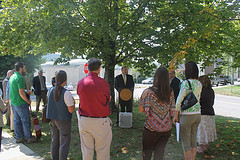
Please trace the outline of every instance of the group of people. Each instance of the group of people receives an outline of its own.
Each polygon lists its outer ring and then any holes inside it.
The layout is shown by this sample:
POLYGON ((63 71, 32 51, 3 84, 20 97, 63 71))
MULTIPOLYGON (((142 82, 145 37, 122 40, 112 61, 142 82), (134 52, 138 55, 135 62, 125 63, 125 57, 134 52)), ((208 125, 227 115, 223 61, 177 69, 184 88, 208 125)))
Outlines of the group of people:
POLYGON ((143 160, 150 160, 154 151, 154 159, 163 160, 165 147, 171 134, 172 124, 171 118, 173 118, 173 123, 180 122, 180 135, 184 152, 185 160, 195 160, 197 152, 201 153, 207 151, 208 143, 214 141, 216 138, 216 130, 214 112, 213 106, 214 102, 214 92, 211 86, 211 82, 207 75, 198 77, 199 72, 196 63, 192 61, 185 64, 185 76, 187 80, 180 83, 176 78, 173 71, 169 72, 165 67, 159 67, 156 71, 154 77, 153 86, 144 90, 139 101, 139 111, 147 113, 146 114, 144 129, 142 134, 143 156, 143 160), (186 110, 181 110, 181 106, 184 99, 189 92, 191 92, 190 88, 192 88, 193 93, 198 101, 194 106, 186 110), (196 146, 198 142, 199 147, 196 146))
POLYGON ((8 70, 5 78, 2 83, 3 92, 0 88, 1 95, 0 98, 0 151, 1 153, 1 148, 2 132, 2 128, 4 125, 3 120, 3 116, 5 113, 6 117, 7 125, 9 125, 12 132, 14 130, 13 128, 13 111, 11 107, 10 108, 9 98, 9 94, 6 94, 10 92, 7 92, 7 90, 9 88, 9 84, 8 82, 10 78, 14 72, 14 70, 8 70), (10 120, 11 118, 12 120, 10 120))
MULTIPOLYGON (((109 86, 106 80, 102 79, 98 75, 101 69, 101 60, 93 58, 88 61, 88 68, 90 72, 87 77, 79 81, 77 90, 80 100, 79 108, 78 112, 79 116, 79 128, 83 158, 84 159, 93 159, 94 150, 96 150, 98 159, 110 159, 110 148, 112 137, 112 132, 111 127, 112 123, 109 117, 110 113, 110 108, 108 103, 111 99, 109 86)), ((50 119, 51 139, 52 137, 51 146, 51 151, 52 159, 67 159, 71 137, 71 124, 72 114, 75 108, 75 101, 70 92, 64 88, 67 82, 67 73, 61 69, 52 80, 54 86, 47 92, 46 85, 46 79, 42 74, 44 73, 40 70, 37 76, 33 78, 33 86, 36 97, 36 112, 38 112, 41 99, 42 99, 45 106, 47 103, 47 109, 46 118, 50 119)), ((2 131, 3 121, 2 116, 7 110, 5 106, 5 102, 9 102, 13 111, 14 119, 14 134, 16 139, 16 143, 31 143, 36 141, 35 137, 32 137, 30 115, 31 109, 30 90, 27 86, 29 79, 25 80, 24 72, 26 74, 26 65, 21 62, 17 62, 15 65, 15 72, 11 72, 12 75, 8 75, 8 89, 6 92, 9 97, 6 101, 1 99, 0 104, 0 131, 2 131)))
POLYGON ((0 111, 1 109, 0 116, 0 131, 2 131, 3 121, 3 114, 6 114, 7 125, 10 125, 10 130, 14 133, 17 143, 31 143, 36 141, 35 137, 32 136, 31 127, 30 112, 32 112, 31 107, 31 103, 30 96, 32 93, 32 85, 33 83, 34 92, 36 96, 36 112, 38 112, 41 99, 42 99, 44 104, 46 104, 46 95, 47 91, 46 86, 46 80, 44 76, 42 76, 43 73, 41 69, 38 73, 38 76, 35 76, 32 81, 26 76, 26 65, 21 62, 17 62, 14 69, 7 71, 7 75, 2 84, 3 88, 3 100, 1 96, 0 103, 0 111))
MULTIPOLYGON (((78 124, 80 136, 82 155, 84 160, 89 160, 93 159, 94 151, 96 151, 96 156, 98 160, 103 160, 110 159, 110 147, 112 139, 112 131, 111 127, 112 123, 110 118, 108 117, 110 114, 110 108, 108 103, 111 99, 109 85, 106 80, 102 79, 98 75, 101 69, 101 61, 96 58, 91 58, 88 62, 88 69, 90 73, 84 78, 78 82, 77 91, 78 96, 79 94, 79 108, 77 112, 78 118, 78 124)), ((67 75, 65 71, 61 70, 56 74, 55 81, 55 87, 51 88, 48 94, 48 101, 46 118, 50 119, 51 137, 52 138, 51 145, 51 153, 52 159, 57 160, 66 160, 68 156, 71 137, 71 124, 72 114, 75 108, 75 103, 70 91, 65 90, 64 86, 67 82, 67 75)))
MULTIPOLYGON (((216 139, 216 130, 213 106, 214 100, 214 92, 211 87, 211 83, 207 75, 198 77, 198 68, 195 62, 192 61, 185 64, 185 77, 191 84, 194 95, 197 97, 198 101, 194 106, 184 111, 181 111, 181 104, 184 98, 189 93, 189 85, 187 81, 180 83, 179 79, 175 77, 175 71, 169 72, 166 68, 161 66, 156 70, 152 87, 148 88, 144 90, 139 101, 139 111, 146 113, 144 128, 142 134, 142 139, 143 151, 142 156, 144 160, 150 160, 154 151, 154 159, 163 159, 165 147, 171 134, 172 122, 180 122, 181 133, 180 132, 184 154, 186 160, 195 160, 197 151, 197 141, 199 144, 198 151, 203 152, 207 150, 207 144, 216 139)), ((97 160, 105 160, 110 159, 110 149, 112 138, 112 123, 109 117, 110 111, 109 103, 111 99, 109 85, 106 80, 102 79, 98 75, 101 69, 101 61, 96 58, 91 58, 88 62, 88 66, 89 74, 78 82, 77 91, 79 98, 79 108, 77 112, 82 154, 84 160, 92 160, 95 152, 97 160)), ((33 84, 37 96, 37 101, 43 99, 47 106, 46 118, 50 119, 51 139, 51 151, 52 159, 67 159, 68 155, 71 138, 71 124, 72 114, 75 109, 75 102, 71 92, 63 88, 67 83, 67 74, 64 70, 57 71, 53 83, 55 85, 47 92, 45 85, 46 79, 39 70, 38 76, 34 77, 33 84), (47 95, 44 97, 46 91, 47 95)), ((9 75, 9 88, 10 102, 14 117, 14 130, 16 141, 19 143, 25 142, 30 143, 35 141, 31 133, 31 127, 29 106, 31 105, 31 100, 27 97, 28 93, 26 89, 26 81, 23 73, 27 73, 25 64, 19 62, 14 65, 16 70, 12 76, 9 75)), ((129 88, 133 93, 134 85, 132 76, 127 74, 127 67, 122 67, 122 74, 115 78, 115 87, 119 92, 124 88, 129 88)), ((132 112, 132 99, 127 102, 120 99, 121 111, 132 112)), ((0 101, 0 116, 4 113, 5 104, 0 101)), ((2 129, 2 122, 0 117, 0 129, 2 129)), ((39 110, 39 102, 35 110, 39 110)))
MULTIPOLYGON (((77 93, 79 97, 79 108, 77 112, 82 154, 83 160, 92 160, 94 156, 95 151, 97 160, 106 160, 110 159, 110 149, 112 138, 112 120, 108 117, 111 113, 109 103, 111 99, 109 85, 106 80, 103 79, 98 76, 101 69, 101 61, 96 58, 91 58, 88 62, 88 66, 89 74, 78 82, 77 89, 77 93)), ((50 119, 51 137, 52 138, 51 145, 51 151, 52 159, 66 160, 69 152, 69 148, 71 137, 71 124, 72 114, 75 108, 74 100, 70 92, 65 89, 64 86, 67 82, 67 76, 66 72, 61 70, 56 74, 55 81, 55 86, 48 93, 48 101, 46 118, 50 119)), ((128 74, 127 67, 122 67, 122 74, 115 78, 115 88, 119 91, 125 88, 130 89, 133 93, 134 86, 133 77, 128 74)), ((121 112, 132 112, 132 97, 130 100, 126 101, 120 99, 121 112)))
MULTIPOLYGON (((29 106, 31 105, 31 101, 29 97, 29 95, 31 91, 31 86, 30 81, 26 75, 26 65, 18 61, 15 65, 15 69, 7 71, 7 76, 4 80, 3 87, 3 101, 1 98, 1 106, 5 106, 5 110, 1 113, 6 113, 7 125, 10 125, 10 130, 15 132, 14 133, 17 143, 31 143, 37 140, 32 136, 31 128, 30 113, 29 106)), ((0 119, 2 119, 1 115, 0 119)), ((3 125, 3 123, 0 124, 3 125)))

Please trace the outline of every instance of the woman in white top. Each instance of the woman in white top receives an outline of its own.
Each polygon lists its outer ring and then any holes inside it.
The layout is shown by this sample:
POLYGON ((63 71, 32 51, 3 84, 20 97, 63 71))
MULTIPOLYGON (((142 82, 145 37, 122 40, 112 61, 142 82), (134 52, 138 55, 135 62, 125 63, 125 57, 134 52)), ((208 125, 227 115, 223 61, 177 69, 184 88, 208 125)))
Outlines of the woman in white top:
POLYGON ((75 105, 74 100, 70 92, 65 89, 64 86, 67 82, 67 75, 65 71, 61 70, 60 70, 56 76, 56 86, 54 87, 50 90, 48 98, 47 114, 46 118, 51 120, 50 124, 52 141, 51 142, 51 151, 52 159, 62 160, 66 160, 69 152, 69 148, 71 137, 71 124, 72 114, 75 108, 75 105))

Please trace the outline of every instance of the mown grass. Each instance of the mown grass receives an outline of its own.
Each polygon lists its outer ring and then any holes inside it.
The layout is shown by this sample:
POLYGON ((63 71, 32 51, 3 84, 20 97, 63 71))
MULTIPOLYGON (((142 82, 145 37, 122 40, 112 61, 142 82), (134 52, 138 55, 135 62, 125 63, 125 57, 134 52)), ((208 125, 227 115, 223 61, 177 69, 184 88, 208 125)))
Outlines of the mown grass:
MULTIPOLYGON (((141 142, 142 132, 145 117, 143 113, 138 113, 138 108, 135 102, 135 106, 133 110, 133 127, 129 129, 120 128, 115 124, 117 115, 115 112, 110 116, 112 120, 113 124, 112 130, 113 132, 113 138, 111 146, 111 159, 116 160, 140 160, 142 152, 142 146, 141 142)), ((212 156, 212 159, 221 160, 240 160, 240 119, 230 118, 228 117, 216 116, 216 124, 217 128, 218 138, 215 142, 210 144, 209 148, 209 152, 206 154, 197 154, 197 160, 202 160, 212 156)), ((50 128, 49 124, 42 124, 40 120, 41 130, 43 135, 41 140, 36 143, 31 144, 27 144, 27 146, 42 157, 47 160, 51 159, 50 153, 50 149, 51 137, 50 128)), ((70 146, 69 159, 76 160, 82 159, 78 128, 77 121, 76 113, 74 111, 72 122, 72 137, 70 146)), ((181 147, 181 143, 176 141, 175 128, 172 129, 172 135, 166 148, 165 155, 165 160, 184 160, 183 152, 181 147)), ((5 126, 3 129, 11 134, 9 128, 5 126)), ((38 114, 40 119, 41 113, 38 114)))
POLYGON ((232 86, 217 88, 215 86, 214 90, 216 94, 230 95, 233 96, 240 96, 240 85, 235 85, 237 86, 232 86))

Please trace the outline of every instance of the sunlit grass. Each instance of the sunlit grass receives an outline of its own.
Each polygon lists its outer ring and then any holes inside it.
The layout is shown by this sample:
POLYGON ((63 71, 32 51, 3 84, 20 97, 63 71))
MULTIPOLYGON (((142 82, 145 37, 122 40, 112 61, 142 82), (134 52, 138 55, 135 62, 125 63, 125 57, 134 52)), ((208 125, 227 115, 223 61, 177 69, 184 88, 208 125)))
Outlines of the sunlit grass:
POLYGON ((217 88, 215 86, 214 90, 216 94, 230 95, 233 96, 240 96, 240 85, 236 85, 238 86, 232 86, 217 88))
MULTIPOLYGON (((111 160, 141 160, 142 150, 142 143, 141 141, 143 125, 144 125, 145 115, 142 113, 138 113, 137 103, 135 101, 133 112, 133 127, 128 129, 119 128, 115 123, 117 114, 115 112, 110 116, 114 125, 113 125, 112 129, 113 133, 113 139, 111 145, 111 160)), ((240 142, 240 119, 224 117, 220 116, 216 116, 216 122, 218 138, 215 142, 210 144, 208 154, 197 154, 197 160, 201 160, 208 155, 213 157, 217 160, 239 160, 240 158, 239 150, 240 142)), ((41 111, 37 115, 39 118, 42 134, 41 140, 36 143, 31 144, 27 144, 27 146, 42 157, 47 160, 51 159, 50 149, 51 137, 50 128, 49 124, 41 124, 41 111)), ((76 113, 73 113, 72 126, 71 142, 70 146, 69 159, 75 160, 82 159, 80 142, 78 128, 76 113)), ((184 158, 181 143, 176 141, 175 130, 175 126, 172 130, 172 135, 167 145, 165 153, 165 160, 183 160, 184 158)), ((5 126, 3 129, 13 135, 10 131, 8 127, 5 126)))

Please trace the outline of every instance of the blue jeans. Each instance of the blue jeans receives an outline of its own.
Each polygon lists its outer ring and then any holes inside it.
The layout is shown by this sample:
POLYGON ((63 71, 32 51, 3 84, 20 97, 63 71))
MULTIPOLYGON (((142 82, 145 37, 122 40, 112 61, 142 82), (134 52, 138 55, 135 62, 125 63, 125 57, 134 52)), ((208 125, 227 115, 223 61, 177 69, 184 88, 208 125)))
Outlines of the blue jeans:
POLYGON ((14 126, 15 138, 18 139, 23 138, 27 140, 28 140, 32 137, 31 128, 30 114, 29 110, 29 106, 28 104, 24 104, 20 106, 14 106, 12 103, 12 107, 14 115, 14 126))

